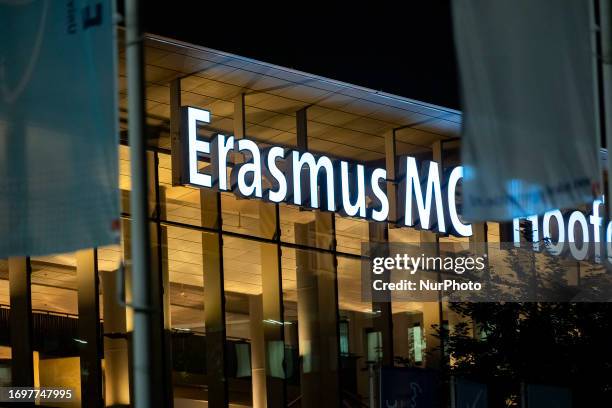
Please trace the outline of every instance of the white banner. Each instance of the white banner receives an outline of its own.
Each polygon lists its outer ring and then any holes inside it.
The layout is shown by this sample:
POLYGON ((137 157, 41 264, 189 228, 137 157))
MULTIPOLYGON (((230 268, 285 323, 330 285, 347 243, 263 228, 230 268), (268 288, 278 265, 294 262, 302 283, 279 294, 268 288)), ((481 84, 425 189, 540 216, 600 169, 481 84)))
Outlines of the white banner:
POLYGON ((0 257, 50 254, 115 243, 119 240, 119 221, 116 37, 114 17, 114 2, 109 0, 71 1, 46 0, 34 1, 0 0, 0 257))
POLYGON ((591 35, 590 2, 569 0, 452 0, 453 19, 462 90, 463 107, 462 159, 464 166, 463 197, 463 215, 468 221, 504 220, 537 214, 556 208, 564 209, 591 202, 601 191, 600 167, 598 158, 599 142, 595 88, 594 50, 591 35))

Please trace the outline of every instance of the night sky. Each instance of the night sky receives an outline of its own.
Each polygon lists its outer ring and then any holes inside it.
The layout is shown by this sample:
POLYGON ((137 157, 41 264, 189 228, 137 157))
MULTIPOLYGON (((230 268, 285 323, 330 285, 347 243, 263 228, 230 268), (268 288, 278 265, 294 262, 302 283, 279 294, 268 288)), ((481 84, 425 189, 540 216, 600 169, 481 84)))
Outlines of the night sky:
POLYGON ((166 7, 158 7, 152 2, 145 2, 145 28, 149 32, 224 51, 415 99, 453 108, 459 108, 456 64, 455 60, 449 0, 424 0, 420 1, 405 1, 403 6, 372 2, 367 8, 357 2, 347 3, 344 8, 297 2, 251 6, 235 2, 224 2, 227 6, 210 6, 210 2, 168 2, 166 7))

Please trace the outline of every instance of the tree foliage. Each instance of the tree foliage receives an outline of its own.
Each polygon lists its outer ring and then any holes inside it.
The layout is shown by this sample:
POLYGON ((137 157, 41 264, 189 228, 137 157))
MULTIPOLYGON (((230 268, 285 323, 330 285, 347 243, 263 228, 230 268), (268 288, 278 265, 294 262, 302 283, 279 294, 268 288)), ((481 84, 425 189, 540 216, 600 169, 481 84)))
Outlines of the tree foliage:
POLYGON ((450 369, 453 374, 475 378, 491 384, 491 397, 497 399, 498 403, 517 394, 520 382, 555 385, 572 388, 576 407, 599 406, 596 402, 610 400, 612 393, 612 305, 607 303, 463 303, 451 305, 451 309, 465 317, 469 317, 474 324, 462 323, 456 326, 446 339, 445 348, 453 363, 450 369))

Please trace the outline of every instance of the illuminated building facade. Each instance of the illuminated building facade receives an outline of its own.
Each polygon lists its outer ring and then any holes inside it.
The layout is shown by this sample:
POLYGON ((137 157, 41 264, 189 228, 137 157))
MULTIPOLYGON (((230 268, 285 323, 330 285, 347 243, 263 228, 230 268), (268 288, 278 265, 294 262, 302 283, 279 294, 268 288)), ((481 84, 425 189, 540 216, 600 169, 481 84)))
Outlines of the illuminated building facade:
MULTIPOLYGON (((155 340, 162 355, 156 356, 156 374, 163 406, 187 407, 236 405, 262 407, 359 405, 368 402, 377 388, 371 373, 380 365, 402 364, 436 369, 446 357, 432 326, 451 327, 459 320, 443 302, 363 302, 361 294, 362 242, 465 243, 512 241, 512 227, 492 223, 467 225, 459 217, 459 156, 460 112, 161 37, 149 36, 146 41, 147 116, 149 147, 151 245, 157 319, 155 340), (268 165, 248 168, 256 154, 268 165), (223 162, 212 152, 226 148, 223 162), (313 183, 315 165, 325 167, 313 183), (418 183, 423 174, 438 182, 418 183), (402 197, 415 197, 410 210, 402 197), (276 160, 292 158, 283 168, 276 160)), ((122 191, 122 245, 41 257, 0 260, 0 382, 74 388, 83 406, 129 405, 131 309, 117 299, 130 303, 130 183, 124 46, 120 45, 120 187, 122 191)))

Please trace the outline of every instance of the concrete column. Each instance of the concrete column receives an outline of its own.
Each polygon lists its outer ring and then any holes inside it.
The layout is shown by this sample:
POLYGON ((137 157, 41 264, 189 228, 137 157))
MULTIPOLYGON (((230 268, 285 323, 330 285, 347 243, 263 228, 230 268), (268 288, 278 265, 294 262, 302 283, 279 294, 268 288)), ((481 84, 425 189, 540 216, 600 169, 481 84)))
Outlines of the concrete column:
POLYGON ((234 98, 234 110, 233 121, 234 133, 235 139, 241 139, 246 137, 246 118, 245 97, 245 93, 241 93, 234 98))
POLYGON ((488 254, 487 241, 487 226, 486 222, 481 222, 477 223, 473 223, 472 226, 473 235, 469 237, 470 249, 472 251, 476 254, 488 254))
POLYGON ((284 324, 270 323, 271 322, 284 322, 281 257, 280 230, 278 206, 273 204, 258 202, 259 210, 260 230, 263 237, 276 239, 276 243, 260 243, 261 257, 262 289, 262 314, 266 361, 266 380, 267 404, 268 408, 286 406, 286 385, 284 367, 280 364, 284 359, 284 324))
MULTIPOLYGON (((233 98, 234 105, 233 122, 234 139, 237 141, 246 137, 246 119, 245 96, 242 92, 233 98)), ((231 160, 235 165, 237 164, 244 163, 244 154, 233 150, 230 154, 231 160)))
POLYGON ((297 146, 299 151, 304 152, 308 150, 307 127, 307 107, 301 109, 296 112, 296 128, 297 146))
MULTIPOLYGON (((488 266, 489 262, 488 256, 489 254, 488 230, 488 226, 486 222, 472 223, 473 236, 469 237, 470 249, 477 257, 483 255, 487 257, 485 261, 488 266)), ((457 324, 462 322, 466 322, 468 320, 449 310, 448 317, 450 330, 452 331, 457 324)), ((512 234, 512 222, 505 224, 503 228, 500 228, 500 241, 502 241, 508 233, 512 234)), ((473 324, 469 334, 472 336, 480 335, 473 328, 473 324)), ((496 245, 496 249, 503 249, 504 247, 501 243, 496 245)))
MULTIPOLYGON (((296 254, 296 266, 298 301, 298 317, 299 351, 301 359, 301 372, 302 406, 337 407, 340 403, 338 363, 339 356, 338 347, 338 317, 336 273, 336 260, 333 254, 297 249, 296 254)), ((333 230, 333 214, 316 212, 315 221, 307 224, 295 224, 296 243, 313 246, 325 239, 325 231, 333 230)))
POLYGON ((504 249, 510 247, 514 241, 514 234, 515 234, 513 222, 512 221, 506 222, 499 223, 500 241, 500 245, 499 249, 504 249))
POLYGON ((20 387, 30 387, 34 386, 34 370, 32 336, 31 278, 31 267, 29 257, 14 257, 8 259, 10 303, 10 315, 11 365, 12 385, 20 387))
MULTIPOLYGON (((382 347, 382 359, 381 364, 388 367, 393 366, 394 361, 393 338, 393 322, 391 297, 390 294, 386 302, 372 302, 373 320, 373 326, 376 331, 381 333, 382 347)), ((371 223, 368 224, 369 234, 369 239, 370 243, 388 244, 388 234, 387 225, 382 223, 371 223)), ((387 247, 381 247, 376 256, 389 256, 389 252, 387 247)), ((384 281, 390 281, 388 272, 382 275, 384 281)))
MULTIPOLYGON (((432 325, 436 325, 438 327, 442 327, 443 313, 443 306, 440 298, 439 301, 423 302, 423 330, 426 346, 426 350, 425 365, 429 368, 439 368, 442 362, 443 354, 441 348, 443 345, 439 337, 436 337, 436 332, 432 325)), ((421 247, 425 256, 438 256, 440 252, 438 234, 427 231, 420 231, 420 237, 421 247)), ((438 274, 438 280, 440 279, 438 274)))
POLYGON ((201 218, 203 227, 215 229, 217 232, 202 232, 204 293, 204 305, 206 336, 206 354, 208 389, 208 402, 210 407, 227 407, 229 403, 226 354, 226 331, 222 241, 221 226, 221 202, 220 193, 205 189, 201 189, 201 218))
POLYGON ((97 258, 96 248, 77 251, 76 256, 76 266, 78 286, 78 327, 79 337, 83 342, 80 347, 81 402, 85 406, 97 407, 103 405, 102 384, 102 370, 101 363, 102 347, 100 322, 99 289, 97 258))
POLYGON ((163 388, 164 406, 172 408, 174 401, 173 396, 171 343, 169 273, 167 261, 168 257, 167 248, 167 228, 160 223, 166 218, 165 193, 165 188, 159 185, 159 166, 157 153, 149 152, 147 156, 147 163, 149 167, 148 175, 153 175, 149 180, 149 189, 151 216, 154 221, 150 223, 151 229, 150 234, 151 244, 151 287, 152 293, 151 300, 152 307, 156 312, 154 318, 155 324, 152 331, 154 349, 160 351, 158 358, 159 369, 156 371, 157 379, 163 388))
MULTIPOLYGON (((253 321, 255 316, 251 315, 251 337, 259 341, 261 335, 262 346, 251 344, 251 355, 253 374, 252 388, 253 404, 263 404, 268 407, 286 407, 286 389, 283 366, 278 367, 278 361, 284 360, 284 328, 282 324, 270 322, 283 322, 282 277, 280 235, 278 220, 278 206, 270 203, 257 202, 261 236, 272 239, 277 239, 276 243, 260 243, 262 280, 261 313, 254 303, 252 312, 261 315, 259 323, 253 321), (255 371, 254 361, 258 370, 255 371), (264 371, 258 369, 263 367, 264 371)), ((246 137, 246 117, 245 94, 241 93, 234 98, 234 112, 233 119, 234 135, 236 140, 246 137)), ((244 161, 243 155, 239 153, 234 153, 234 163, 240 163, 244 161)))
MULTIPOLYGON (((397 207, 397 173, 396 130, 393 129, 385 133, 385 166, 387 173, 387 194, 389 201, 389 215, 387 224, 379 223, 369 223, 368 227, 369 231, 369 239, 370 243, 377 243, 388 244, 389 240, 388 235, 388 228, 393 228, 397 222, 398 218, 397 207)), ((372 306, 373 316, 373 325, 375 330, 381 333, 382 345, 382 360, 381 362, 383 366, 393 366, 394 362, 393 321, 391 300, 390 296, 387 302, 373 302, 372 306)), ((375 255, 377 256, 389 256, 389 251, 386 247, 383 252, 375 255)), ((382 277, 389 282, 389 274, 387 271, 382 277)))
POLYGON ((437 333, 433 326, 441 327, 442 323, 441 315, 442 313, 442 305, 438 302, 423 302, 423 333, 426 345, 424 354, 425 364, 426 368, 440 368, 443 360, 443 354, 441 348, 443 345, 438 337, 436 337, 437 333))
MULTIPOLYGON (((438 302, 423 302, 423 329, 426 345, 426 366, 429 368, 438 368, 442 365, 444 357, 443 349, 444 345, 443 340, 436 336, 436 330, 431 326, 434 325, 441 329, 443 324, 443 311, 444 307, 440 296, 438 302)), ((420 232, 420 240, 422 249, 426 256, 440 256, 440 250, 439 237, 437 233, 424 230, 420 232)), ((443 171, 442 164, 443 162, 441 141, 437 141, 432 144, 432 160, 440 164, 439 168, 441 174, 443 171)), ((436 271, 438 281, 441 281, 440 271, 436 271)))
MULTIPOLYGON (((151 306, 155 312, 152 336, 156 359, 152 375, 159 387, 163 396, 163 405, 167 407, 173 407, 173 396, 169 294, 169 280, 167 262, 167 228, 161 225, 161 220, 165 218, 165 190, 159 185, 157 153, 147 151, 147 162, 149 178, 148 183, 149 216, 152 220, 150 224, 151 254, 150 273, 151 283, 151 306)), ((132 301, 131 270, 131 234, 129 220, 123 220, 122 224, 123 238, 123 252, 125 260, 125 300, 129 305, 132 301)), ((125 332, 131 334, 133 326, 133 309, 129 306, 125 311, 125 332)), ((123 208, 130 208, 129 203, 130 195, 122 194, 123 202, 123 208)), ((124 353, 119 349, 124 345, 120 342, 116 342, 108 347, 117 348, 117 355, 124 353)), ((122 325, 118 324, 118 332, 111 331, 116 341, 122 325)), ((127 336, 130 349, 129 355, 131 360, 131 336, 127 336)), ((119 391, 120 399, 125 400, 125 392, 119 391)), ((122 372, 125 367, 121 366, 116 369, 122 372)), ((132 367, 130 363, 129 367, 130 379, 132 367)), ((107 281, 107 286, 113 285, 107 281)), ((132 383, 130 382, 130 395, 132 383)))
POLYGON ((263 316, 263 310, 262 295, 249 296, 250 333, 252 384, 252 400, 253 408, 264 408, 267 406, 266 395, 266 385, 265 348, 263 316))
POLYGON ((103 299, 104 331, 104 344, 105 402, 106 406, 126 406, 130 405, 129 356, 127 334, 126 309, 118 303, 117 271, 113 272, 100 272, 103 299))
POLYGON ((182 175, 184 171, 183 149, 180 132, 181 124, 181 82, 180 78, 170 81, 170 127, 171 145, 172 185, 175 186, 182 185, 182 175))
POLYGON ((389 213, 388 218, 390 228, 396 225, 398 219, 397 206, 397 187, 398 183, 397 178, 397 165, 396 142, 396 130, 394 129, 385 134, 385 164, 387 175, 387 194, 389 202, 389 213))
POLYGON ((393 320, 393 332, 394 356, 402 358, 411 358, 410 351, 408 335, 408 330, 410 326, 411 320, 406 312, 396 314, 393 320))
MULTIPOLYGON (((298 302, 298 325, 299 351, 301 359, 301 372, 302 406, 338 407, 341 401, 339 382, 339 355, 337 269, 337 260, 335 254, 296 249, 296 267, 298 302)), ((295 224, 295 242, 304 245, 335 250, 336 246, 334 213, 315 211, 315 221, 307 224, 295 224)), ((303 108, 296 112, 296 134, 298 150, 304 151, 308 150, 307 108, 303 108)))
MULTIPOLYGON (((132 304, 132 280, 131 257, 131 224, 129 219, 121 219, 122 239, 122 251, 124 258, 124 281, 123 279, 124 291, 123 295, 126 304, 132 304)), ((126 307, 123 309, 125 316, 125 330, 124 334, 127 346, 127 355, 128 359, 123 363, 127 366, 129 382, 128 383, 129 390, 128 399, 133 395, 134 391, 133 373, 132 338, 134 313, 132 307, 126 307)), ((130 208, 129 203, 129 194, 123 196, 127 206, 123 208, 130 208)), ((106 334, 106 325, 105 332, 106 334)))
MULTIPOLYGON (((338 322, 339 318, 337 280, 337 262, 336 255, 320 252, 316 252, 316 259, 317 284, 318 288, 319 333, 321 366, 320 379, 321 383, 319 391, 312 395, 316 397, 311 406, 320 405, 320 395, 324 395, 326 400, 321 406, 338 407, 341 401, 339 375, 339 335, 338 322), (329 405, 326 403, 329 398, 329 405)), ((324 244, 330 240, 325 234, 331 230, 333 234, 331 245, 327 248, 335 250, 335 222, 333 213, 317 211, 315 215, 316 247, 325 247, 324 244)))

